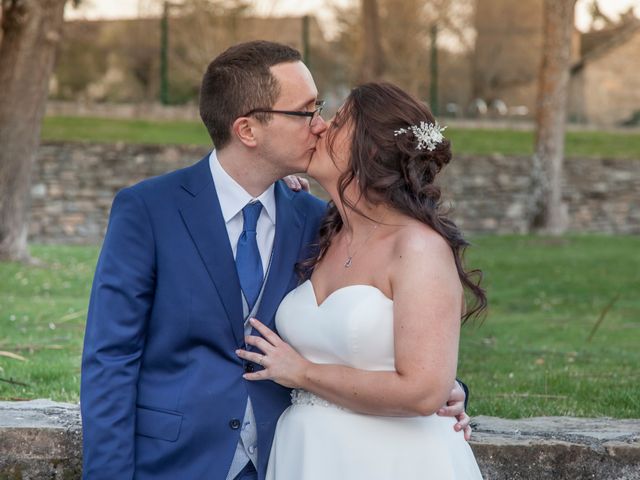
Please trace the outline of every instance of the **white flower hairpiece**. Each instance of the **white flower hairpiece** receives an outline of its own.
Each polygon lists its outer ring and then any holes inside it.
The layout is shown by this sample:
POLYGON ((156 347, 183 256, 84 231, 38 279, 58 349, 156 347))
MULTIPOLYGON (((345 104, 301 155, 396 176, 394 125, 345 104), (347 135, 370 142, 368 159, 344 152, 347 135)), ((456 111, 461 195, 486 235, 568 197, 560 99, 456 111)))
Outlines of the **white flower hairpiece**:
POLYGON ((394 137, 403 134, 412 133, 418 141, 416 148, 417 150, 421 150, 425 149, 429 151, 433 151, 439 143, 443 141, 444 137, 442 133, 447 127, 446 126, 442 127, 437 123, 429 123, 421 121, 419 125, 411 125, 408 129, 404 128, 394 131, 394 137))

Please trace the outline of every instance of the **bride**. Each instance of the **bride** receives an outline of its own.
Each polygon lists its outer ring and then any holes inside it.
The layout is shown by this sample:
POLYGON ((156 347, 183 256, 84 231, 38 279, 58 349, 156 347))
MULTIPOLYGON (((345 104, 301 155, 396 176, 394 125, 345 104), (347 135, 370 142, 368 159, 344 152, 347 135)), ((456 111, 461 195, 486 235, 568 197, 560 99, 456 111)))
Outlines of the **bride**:
POLYGON ((464 270, 461 256, 467 244, 456 226, 439 209, 440 192, 433 179, 451 157, 450 145, 427 107, 394 85, 373 82, 353 90, 318 143, 307 172, 331 195, 332 203, 321 231, 317 255, 301 266, 312 275, 282 301, 275 320, 280 337, 253 318, 252 325, 263 337, 249 336, 246 341, 259 351, 237 350, 240 357, 262 365, 265 369, 244 375, 249 380, 271 380, 293 389, 291 406, 280 417, 270 455, 267 478, 274 480, 476 479, 482 477, 463 432, 452 429, 455 419, 434 414, 446 402, 455 380, 461 322, 483 311, 487 301, 473 274, 464 270), (465 308, 464 289, 476 299, 471 307, 465 308))

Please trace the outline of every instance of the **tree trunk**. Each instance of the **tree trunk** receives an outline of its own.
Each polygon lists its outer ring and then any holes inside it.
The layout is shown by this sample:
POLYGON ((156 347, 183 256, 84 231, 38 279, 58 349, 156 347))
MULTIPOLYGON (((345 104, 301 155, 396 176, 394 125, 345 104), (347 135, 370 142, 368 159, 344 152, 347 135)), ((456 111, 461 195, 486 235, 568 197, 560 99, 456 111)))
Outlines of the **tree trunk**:
POLYGON ((542 63, 540 69, 537 105, 535 151, 533 160, 532 229, 556 235, 564 233, 568 226, 567 206, 562 202, 562 179, 567 102, 570 76, 571 47, 574 24, 574 9, 576 0, 544 0, 544 42, 542 63))
POLYGON ((55 54, 61 36, 65 0, 2 0, 2 39, 0 45, 0 161, 0 260, 16 260, 23 261, 29 259, 27 243, 29 198, 32 167, 40 139, 41 125, 44 114, 50 76, 53 69, 55 54))
POLYGON ((377 0, 362 0, 363 49, 363 55, 358 77, 359 84, 372 81, 380 80, 384 72, 385 66, 384 57, 381 40, 380 27, 380 21, 377 0))

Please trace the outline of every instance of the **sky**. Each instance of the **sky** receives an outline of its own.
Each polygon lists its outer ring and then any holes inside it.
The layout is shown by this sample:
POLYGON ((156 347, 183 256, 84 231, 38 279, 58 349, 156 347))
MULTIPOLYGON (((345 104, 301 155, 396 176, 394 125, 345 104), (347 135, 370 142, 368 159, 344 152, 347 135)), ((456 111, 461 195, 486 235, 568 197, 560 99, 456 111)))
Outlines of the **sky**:
MULTIPOLYGON (((80 18, 90 19, 107 18, 133 18, 142 15, 157 14, 157 6, 162 2, 155 0, 83 0, 84 6, 77 10, 67 5, 66 15, 67 19, 80 18)), ((331 9, 325 7, 331 3, 341 5, 349 4, 358 0, 254 0, 254 4, 258 13, 268 15, 300 15, 309 13, 317 15, 323 22, 331 22, 331 9)), ((599 0, 599 7, 607 15, 616 18, 620 12, 626 11, 630 6, 634 6, 636 15, 640 17, 640 0, 599 0)), ((578 0, 576 11, 576 24, 579 29, 584 30, 588 27, 588 6, 591 0, 578 0)))

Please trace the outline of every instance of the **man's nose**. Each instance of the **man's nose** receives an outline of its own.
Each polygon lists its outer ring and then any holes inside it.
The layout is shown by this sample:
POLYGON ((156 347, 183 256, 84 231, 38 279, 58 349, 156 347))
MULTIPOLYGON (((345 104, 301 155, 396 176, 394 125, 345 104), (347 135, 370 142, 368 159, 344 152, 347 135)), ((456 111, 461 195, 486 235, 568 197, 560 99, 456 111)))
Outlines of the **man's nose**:
POLYGON ((314 119, 314 121, 311 127, 311 130, 313 134, 319 135, 326 131, 328 126, 327 122, 321 117, 323 116, 318 115, 318 117, 314 119))

